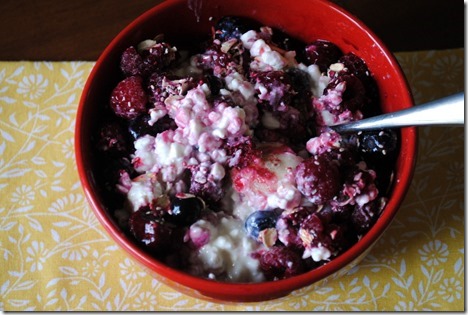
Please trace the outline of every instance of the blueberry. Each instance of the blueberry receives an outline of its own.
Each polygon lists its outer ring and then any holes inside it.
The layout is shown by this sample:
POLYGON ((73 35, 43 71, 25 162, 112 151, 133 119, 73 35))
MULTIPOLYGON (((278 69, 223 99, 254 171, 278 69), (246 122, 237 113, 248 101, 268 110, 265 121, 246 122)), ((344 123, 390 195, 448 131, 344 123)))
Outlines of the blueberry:
POLYGON ((225 16, 218 21, 215 26, 215 38, 224 41, 235 38, 235 39, 239 39, 242 34, 254 28, 254 22, 244 18, 232 16, 225 16))
POLYGON ((258 239, 260 232, 266 229, 271 228, 275 228, 277 220, 282 210, 276 209, 274 210, 268 210, 256 211, 249 215, 246 220, 244 226, 248 234, 255 239, 258 239))
POLYGON ((391 128, 382 130, 363 132, 357 136, 357 145, 360 155, 366 162, 369 168, 375 170, 377 174, 376 183, 377 187, 382 194, 385 194, 389 189, 392 182, 393 174, 393 169, 397 156, 399 145, 399 140, 397 132, 391 128))
POLYGON ((394 130, 390 129, 382 129, 384 130, 369 131, 358 134, 358 147, 362 155, 366 158, 387 157, 385 156, 392 157, 396 152, 398 143, 398 139, 397 134, 394 130))
POLYGON ((204 201, 202 199, 191 194, 183 194, 181 193, 174 196, 171 201, 171 210, 167 216, 167 220, 172 223, 179 226, 188 226, 195 222, 200 216, 202 211, 205 207, 204 201))

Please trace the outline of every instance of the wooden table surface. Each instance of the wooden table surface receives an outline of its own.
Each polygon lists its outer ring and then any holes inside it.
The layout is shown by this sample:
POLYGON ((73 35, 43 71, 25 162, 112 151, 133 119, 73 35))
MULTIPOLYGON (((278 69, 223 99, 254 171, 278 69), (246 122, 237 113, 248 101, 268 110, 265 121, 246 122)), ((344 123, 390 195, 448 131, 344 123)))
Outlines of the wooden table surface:
MULTIPOLYGON (((0 60, 45 60, 58 61, 81 60, 94 61, 110 41, 132 20, 163 0, 82 0, 74 1, 52 0, 0 0, 0 60)), ((464 47, 464 9, 459 1, 451 0, 332 0, 355 15, 373 30, 392 51, 408 51, 464 47)))

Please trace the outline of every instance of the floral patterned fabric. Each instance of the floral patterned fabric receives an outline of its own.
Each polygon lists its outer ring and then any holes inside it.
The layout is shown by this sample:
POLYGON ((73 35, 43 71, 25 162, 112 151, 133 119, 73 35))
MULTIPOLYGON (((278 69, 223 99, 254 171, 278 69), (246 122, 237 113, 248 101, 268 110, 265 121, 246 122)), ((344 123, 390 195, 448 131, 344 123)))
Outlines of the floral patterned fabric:
MULTIPOLYGON (((78 100, 85 81, 94 63, 88 62, 0 62, 0 311, 49 311, 58 310, 91 311, 155 310, 166 311, 202 310, 213 311, 257 310, 262 311, 287 310, 360 310, 399 311, 428 310, 463 311, 464 305, 464 127, 421 127, 419 133, 419 156, 414 179, 400 212, 383 236, 361 263, 342 276, 314 290, 300 290, 291 296, 263 303, 247 304, 219 304, 189 297, 170 288, 154 279, 117 247, 98 222, 86 200, 78 179, 73 150, 74 122, 78 100)), ((464 49, 412 52, 395 54, 408 77, 417 104, 464 90, 464 49)))

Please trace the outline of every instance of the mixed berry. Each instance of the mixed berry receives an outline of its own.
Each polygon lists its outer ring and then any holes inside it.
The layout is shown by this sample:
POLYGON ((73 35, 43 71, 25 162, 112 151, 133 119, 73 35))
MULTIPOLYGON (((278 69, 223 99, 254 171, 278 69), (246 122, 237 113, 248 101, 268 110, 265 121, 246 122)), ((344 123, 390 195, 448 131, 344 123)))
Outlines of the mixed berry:
POLYGON ((329 126, 359 119, 377 113, 379 106, 378 90, 373 77, 364 60, 352 53, 344 52, 334 43, 319 38, 306 44, 279 30, 240 17, 226 16, 215 22, 211 36, 199 47, 174 47, 161 36, 124 49, 120 62, 121 78, 109 95, 108 111, 95 134, 96 153, 100 164, 96 177, 107 199, 109 208, 121 226, 136 243, 166 264, 194 275, 222 281, 251 282, 282 279, 303 273, 327 263, 358 241, 372 226, 384 210, 392 179, 392 169, 398 153, 398 134, 392 130, 342 135, 335 133, 329 126))

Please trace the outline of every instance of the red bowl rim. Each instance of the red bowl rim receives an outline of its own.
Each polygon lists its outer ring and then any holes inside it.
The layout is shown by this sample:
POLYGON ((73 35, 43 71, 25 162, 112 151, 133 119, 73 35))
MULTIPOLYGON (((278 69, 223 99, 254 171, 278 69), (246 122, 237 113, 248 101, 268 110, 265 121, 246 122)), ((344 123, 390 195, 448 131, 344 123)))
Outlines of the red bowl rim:
MULTIPOLYGON (((77 112, 75 130, 75 155, 79 177, 86 197, 94 213, 107 232, 117 244, 143 265, 160 275, 180 284, 198 291, 203 295, 221 297, 221 300, 231 301, 256 301, 279 297, 296 290, 315 283, 338 271, 360 256, 377 241, 392 221, 406 194, 412 180, 417 151, 417 131, 415 127, 408 127, 400 129, 405 136, 408 150, 406 160, 401 170, 402 177, 394 188, 391 199, 387 205, 385 210, 374 225, 359 241, 346 251, 323 266, 291 278, 275 281, 273 286, 271 281, 256 283, 229 283, 200 278, 171 268, 153 258, 137 246, 113 223, 112 219, 100 205, 98 196, 93 187, 90 174, 86 169, 83 153, 81 128, 86 97, 95 76, 104 61, 125 34, 164 7, 187 0, 167 0, 150 9, 138 17, 129 24, 112 40, 99 57, 90 73, 83 89, 77 112)), ((353 20, 360 29, 372 37, 386 57, 390 65, 398 72, 398 76, 404 79, 408 91, 407 102, 408 106, 413 106, 412 96, 404 75, 397 60, 376 35, 362 22, 350 13, 337 5, 327 0, 313 0, 315 1, 325 3, 333 9, 353 20)))

